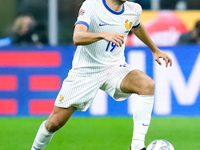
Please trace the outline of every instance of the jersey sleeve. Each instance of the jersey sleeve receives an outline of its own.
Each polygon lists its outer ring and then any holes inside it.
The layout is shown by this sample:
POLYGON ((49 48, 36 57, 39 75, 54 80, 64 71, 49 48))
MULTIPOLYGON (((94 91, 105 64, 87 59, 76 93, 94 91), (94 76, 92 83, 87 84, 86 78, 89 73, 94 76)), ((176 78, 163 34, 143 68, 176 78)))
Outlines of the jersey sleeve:
POLYGON ((142 12, 142 7, 138 4, 136 4, 134 8, 135 13, 136 11, 137 17, 137 18, 132 27, 133 28, 137 28, 140 24, 140 20, 142 12))
POLYGON ((90 24, 92 19, 93 13, 94 15, 93 9, 94 11, 93 3, 92 1, 94 0, 87 0, 84 2, 83 3, 79 11, 78 17, 76 22, 74 26, 78 24, 84 24, 89 29, 90 24))

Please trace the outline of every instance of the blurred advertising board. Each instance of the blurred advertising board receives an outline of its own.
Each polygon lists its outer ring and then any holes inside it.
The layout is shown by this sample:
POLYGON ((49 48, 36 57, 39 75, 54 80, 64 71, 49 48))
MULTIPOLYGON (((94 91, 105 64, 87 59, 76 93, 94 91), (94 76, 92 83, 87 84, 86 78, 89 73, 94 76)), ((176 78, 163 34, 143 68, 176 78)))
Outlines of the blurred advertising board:
MULTIPOLYGON (((185 33, 193 29, 197 21, 200 20, 200 11, 173 11, 169 10, 157 11, 146 11, 144 10, 141 17, 141 21, 145 26, 152 40, 159 46, 174 46, 176 45, 181 34, 185 33)), ((145 46, 134 34, 130 34, 128 38, 126 45, 129 46, 145 46)))
MULTIPOLYGON (((38 48, 34 47, 9 47, 0 49, 0 116, 34 116, 49 115, 52 110, 54 103, 54 101, 62 84, 62 82, 66 77, 71 66, 73 57, 76 48, 72 46, 59 46, 57 47, 42 47, 38 48)), ((165 68, 165 65, 160 66, 154 61, 150 50, 146 47, 127 47, 125 53, 128 63, 143 71, 155 80, 156 85, 155 96, 155 103, 153 111, 153 116, 200 116, 200 110, 200 46, 176 46, 174 47, 159 47, 164 51, 168 53, 173 59, 173 67, 165 68)), ((137 95, 133 95, 125 101, 119 102, 115 101, 103 91, 99 91, 94 101, 89 109, 85 112, 75 112, 74 116, 131 116, 134 109, 134 104, 137 98, 137 95)))

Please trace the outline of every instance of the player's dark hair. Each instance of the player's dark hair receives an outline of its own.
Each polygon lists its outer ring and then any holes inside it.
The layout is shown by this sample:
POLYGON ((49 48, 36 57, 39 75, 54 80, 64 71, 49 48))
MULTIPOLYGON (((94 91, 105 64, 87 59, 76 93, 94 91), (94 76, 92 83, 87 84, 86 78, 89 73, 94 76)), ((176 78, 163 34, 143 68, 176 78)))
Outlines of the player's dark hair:
POLYGON ((200 30, 200 20, 198 20, 195 25, 195 28, 199 30, 200 30))
POLYGON ((82 4, 85 0, 78 0, 77 2, 77 6, 81 6, 82 4))

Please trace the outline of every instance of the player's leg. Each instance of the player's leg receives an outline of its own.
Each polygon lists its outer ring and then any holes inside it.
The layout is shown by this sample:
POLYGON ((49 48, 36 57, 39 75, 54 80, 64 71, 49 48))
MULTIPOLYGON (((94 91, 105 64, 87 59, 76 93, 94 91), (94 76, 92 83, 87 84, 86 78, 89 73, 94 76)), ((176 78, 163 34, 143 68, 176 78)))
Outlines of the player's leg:
POLYGON ((68 120, 76 109, 75 107, 63 108, 59 108, 61 107, 54 106, 54 108, 48 119, 42 123, 36 135, 35 139, 33 143, 32 148, 31 150, 41 150, 50 142, 52 138, 54 133, 62 127, 68 120))
POLYGON ((54 132, 60 129, 68 120, 76 109, 76 108, 72 106, 68 108, 63 108, 55 106, 54 107, 54 108, 52 112, 47 120, 45 124, 45 128, 50 132, 54 132))
POLYGON ((46 122, 43 122, 43 123, 39 129, 32 147, 32 150, 40 150, 42 149, 48 144, 52 137, 54 132, 61 128, 67 121, 76 109, 82 111, 86 111, 92 102, 99 88, 99 84, 98 79, 91 77, 85 76, 81 76, 71 75, 73 76, 68 76, 64 81, 61 89, 59 92, 54 105, 55 105, 53 111, 46 122))
POLYGON ((154 91, 155 85, 153 80, 148 76, 144 73, 138 70, 133 70, 127 74, 122 81, 120 85, 122 92, 127 93, 136 93, 139 95, 135 105, 134 113, 133 115, 134 123, 133 140, 132 138, 131 150, 139 150, 145 147, 144 145, 145 136, 147 132, 150 122, 154 99, 154 91))

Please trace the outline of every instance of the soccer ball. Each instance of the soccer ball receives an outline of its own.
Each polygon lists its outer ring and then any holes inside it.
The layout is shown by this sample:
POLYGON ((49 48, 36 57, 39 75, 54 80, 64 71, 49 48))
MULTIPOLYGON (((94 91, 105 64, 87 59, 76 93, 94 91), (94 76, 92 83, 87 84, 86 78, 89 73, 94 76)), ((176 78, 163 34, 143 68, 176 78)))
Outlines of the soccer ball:
POLYGON ((165 140, 161 139, 158 139, 153 141, 148 145, 147 150, 174 150, 174 148, 171 143, 165 140))

